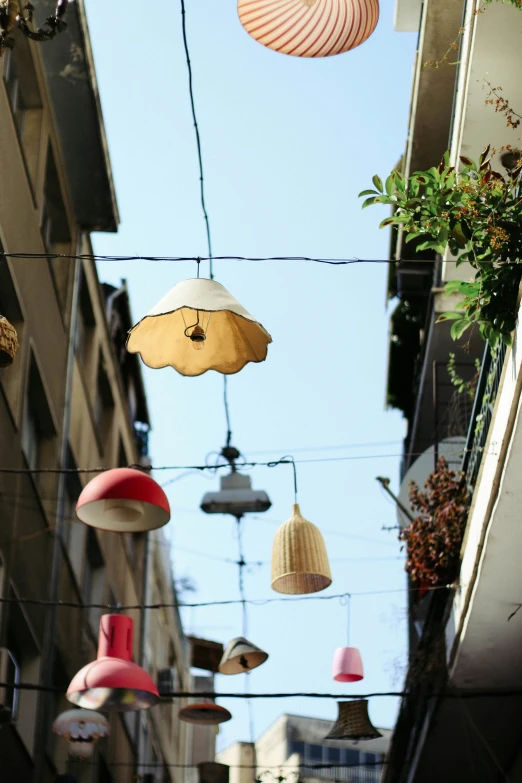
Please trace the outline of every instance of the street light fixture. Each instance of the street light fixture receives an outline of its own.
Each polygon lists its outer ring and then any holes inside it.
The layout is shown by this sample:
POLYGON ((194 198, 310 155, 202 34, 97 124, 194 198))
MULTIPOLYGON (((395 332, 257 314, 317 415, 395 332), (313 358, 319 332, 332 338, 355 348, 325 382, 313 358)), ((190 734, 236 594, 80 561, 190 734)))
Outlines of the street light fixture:
POLYGON ((246 513, 259 513, 266 512, 271 506, 271 501, 265 491, 252 489, 250 476, 238 472, 235 463, 240 456, 240 452, 235 447, 228 445, 221 450, 221 455, 229 464, 231 469, 230 473, 220 478, 220 492, 206 492, 199 507, 206 513, 211 514, 217 513, 222 514, 229 514, 239 519, 246 513))
POLYGON ((15 41, 11 34, 15 27, 19 28, 26 37, 39 42, 53 39, 57 34, 65 30, 67 25, 64 19, 68 4, 68 0, 57 0, 54 14, 45 19, 44 26, 36 29, 31 28, 34 14, 34 5, 30 2, 22 3, 18 0, 0 0, 0 57, 6 48, 13 48, 15 41))

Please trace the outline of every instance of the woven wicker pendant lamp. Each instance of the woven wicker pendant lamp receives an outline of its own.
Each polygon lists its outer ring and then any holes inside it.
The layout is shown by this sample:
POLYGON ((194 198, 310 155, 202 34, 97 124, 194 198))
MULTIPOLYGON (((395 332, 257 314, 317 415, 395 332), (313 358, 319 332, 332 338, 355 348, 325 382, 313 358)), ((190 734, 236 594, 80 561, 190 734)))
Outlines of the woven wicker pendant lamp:
POLYGON ((238 0, 238 13, 240 21, 246 31, 257 41, 268 48, 287 55, 312 58, 326 57, 343 53, 355 48, 367 40, 375 29, 379 16, 379 0, 238 0))
POLYGON ((12 325, 5 317, 0 315, 0 368, 6 368, 12 365, 19 346, 16 330, 12 325))
POLYGON ((332 579, 326 549, 322 535, 318 528, 302 516, 297 501, 297 483, 295 463, 292 458, 284 458, 280 461, 291 463, 294 471, 294 489, 295 499, 292 515, 277 531, 273 541, 271 586, 277 592, 297 595, 318 592, 330 586, 332 579))
POLYGON ((382 735, 371 723, 368 713, 368 701, 363 699, 358 700, 338 702, 338 717, 331 729, 324 739, 333 740, 348 740, 359 741, 375 739, 382 736, 382 735))

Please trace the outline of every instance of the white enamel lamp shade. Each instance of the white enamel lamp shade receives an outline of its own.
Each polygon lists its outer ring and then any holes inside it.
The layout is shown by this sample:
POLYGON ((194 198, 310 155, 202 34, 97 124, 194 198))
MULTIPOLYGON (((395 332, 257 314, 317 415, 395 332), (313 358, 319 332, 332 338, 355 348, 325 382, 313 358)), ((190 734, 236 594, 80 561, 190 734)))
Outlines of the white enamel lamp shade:
POLYGON ((266 359, 268 344, 273 341, 268 333, 230 294, 221 284, 213 280, 199 278, 186 280, 175 285, 161 301, 137 324, 130 330, 127 342, 127 350, 131 353, 139 353, 144 363, 154 369, 170 366, 184 376, 197 376, 212 369, 224 374, 235 374, 249 362, 260 362, 266 359), (204 338, 196 341, 189 337, 195 329, 204 338))
POLYGON ((73 709, 61 713, 54 721, 52 727, 53 732, 63 737, 69 745, 69 753, 73 756, 84 759, 91 756, 96 742, 101 738, 108 736, 110 732, 110 726, 105 716, 95 711, 82 709, 73 709))
POLYGON ((262 45, 281 53, 302 57, 325 57, 344 53, 360 45, 373 33, 379 19, 379 0, 238 0, 238 13, 241 23, 247 32, 262 45))
POLYGON ((144 532, 164 526, 170 520, 170 509, 168 500, 163 490, 156 481, 142 471, 131 468, 117 468, 101 472, 85 486, 77 502, 76 512, 79 519, 90 526, 114 532, 133 533, 144 532))

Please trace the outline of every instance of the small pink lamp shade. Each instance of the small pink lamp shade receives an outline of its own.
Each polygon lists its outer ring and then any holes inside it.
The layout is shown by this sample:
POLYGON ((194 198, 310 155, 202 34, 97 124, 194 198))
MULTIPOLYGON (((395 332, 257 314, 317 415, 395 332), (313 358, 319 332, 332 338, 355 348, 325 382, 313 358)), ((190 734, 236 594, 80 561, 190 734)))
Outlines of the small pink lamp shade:
POLYGON ((363 671, 363 666, 361 656, 359 650, 353 647, 341 647, 336 650, 334 655, 332 676, 335 681, 342 682, 354 682, 362 680, 364 676, 363 671))
POLYGON ((101 617, 100 624, 98 652, 97 659, 84 667, 73 677, 66 694, 68 700, 79 707, 86 709, 120 712, 134 711, 148 708, 155 705, 159 700, 159 693, 151 677, 139 666, 132 662, 132 649, 133 621, 131 617, 115 614, 108 614, 101 617))
POLYGON ((165 525, 170 520, 170 509, 168 500, 163 490, 152 477, 137 469, 129 468, 117 468, 101 472, 85 486, 79 497, 76 508, 77 517, 86 524, 101 529, 114 532, 129 533, 145 532, 165 525))

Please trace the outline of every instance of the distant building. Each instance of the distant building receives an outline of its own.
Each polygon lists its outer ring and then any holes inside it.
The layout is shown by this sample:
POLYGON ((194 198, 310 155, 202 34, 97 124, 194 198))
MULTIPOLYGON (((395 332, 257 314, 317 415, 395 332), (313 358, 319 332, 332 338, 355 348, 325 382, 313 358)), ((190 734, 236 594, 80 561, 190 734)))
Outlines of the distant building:
POLYGON ((333 725, 332 721, 316 718, 283 714, 257 740, 254 747, 249 743, 236 743, 218 754, 215 760, 230 765, 230 783, 251 783, 256 777, 264 783, 276 783, 279 775, 288 783, 304 783, 308 781, 344 781, 348 783, 378 783, 382 769, 381 763, 387 751, 392 731, 385 729, 379 729, 383 737, 363 742, 324 740, 333 725), (249 765, 255 765, 255 773, 248 769, 249 765))

